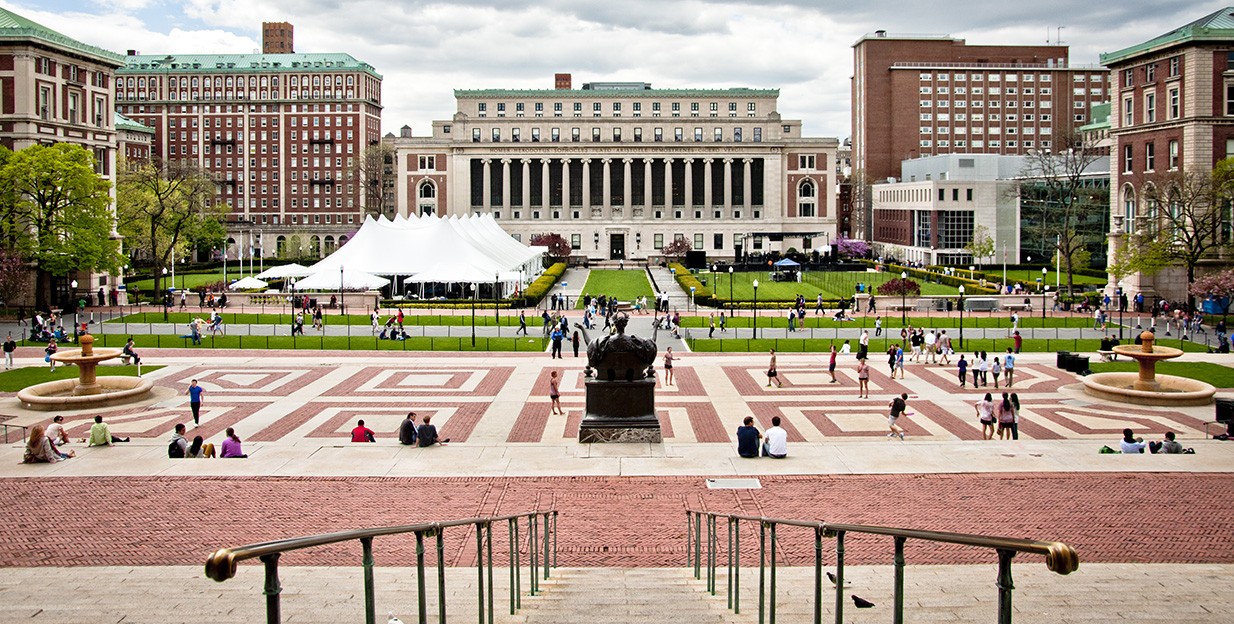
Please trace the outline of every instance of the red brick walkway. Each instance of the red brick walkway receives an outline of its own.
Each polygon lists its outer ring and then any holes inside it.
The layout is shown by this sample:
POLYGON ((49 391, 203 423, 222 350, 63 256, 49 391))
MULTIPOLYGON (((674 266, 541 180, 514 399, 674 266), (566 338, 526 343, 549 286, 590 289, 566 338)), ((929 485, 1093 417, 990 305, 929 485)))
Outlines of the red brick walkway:
MULTIPOLYGON (((4 480, 5 504, 0 509, 0 566, 200 564, 214 548, 321 532, 553 508, 560 510, 559 564, 573 566, 666 566, 684 563, 685 509, 692 508, 789 518, 814 519, 1062 540, 1076 548, 1086 562, 1234 562, 1234 547, 1227 532, 1234 523, 1234 480, 1219 474, 1025 474, 1017 475, 946 475, 763 477, 760 490, 707 490, 701 478, 671 477, 627 478, 605 477, 399 479, 389 478, 76 478, 4 480)), ((909 563, 973 563, 994 561, 989 553, 956 546, 928 546, 908 542, 909 563)), ((359 545, 348 544, 285 558, 289 564, 353 565, 360 561, 359 545)), ((854 564, 890 563, 890 540, 853 537, 845 555, 854 564)), ((801 565, 812 558, 812 531, 784 528, 780 533, 782 561, 801 565)), ((415 561, 412 538, 384 538, 376 541, 379 565, 407 565, 415 561)), ((446 561, 453 566, 474 562, 474 533, 460 528, 446 535, 446 561)), ((747 564, 755 562, 757 527, 744 525, 741 546, 747 564)), ((495 535, 494 550, 502 563, 506 540, 504 528, 495 535)), ((827 561, 835 560, 830 540, 824 546, 827 561)))

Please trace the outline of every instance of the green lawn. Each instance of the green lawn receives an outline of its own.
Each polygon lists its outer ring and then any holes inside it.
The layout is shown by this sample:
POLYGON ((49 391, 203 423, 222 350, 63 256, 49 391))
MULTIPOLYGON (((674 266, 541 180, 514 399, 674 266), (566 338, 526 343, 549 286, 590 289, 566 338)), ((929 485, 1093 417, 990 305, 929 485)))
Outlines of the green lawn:
MULTIPOLYGON (((212 284, 223 280, 223 274, 221 270, 210 273, 197 273, 187 274, 177 273, 174 287, 178 289, 185 288, 190 290, 208 284, 212 284)), ((150 293, 154 288, 154 280, 152 278, 132 281, 125 284, 130 291, 137 289, 144 293, 150 293)), ((229 267, 227 274, 228 280, 237 279, 247 274, 229 267)), ((170 272, 163 281, 164 288, 170 286, 171 276, 170 272)))
MULTIPOLYGON (((35 384, 65 379, 77 379, 79 371, 75 366, 59 364, 54 372, 49 371, 49 366, 32 366, 14 369, 0 373, 0 391, 9 392, 16 392, 35 384)), ((97 376, 137 376, 137 366, 100 364, 96 369, 97 376)), ((142 372, 147 373, 160 369, 162 366, 142 365, 142 372)))
MULTIPOLYGON (((1210 363, 1176 362, 1166 361, 1158 363, 1156 369, 1158 373, 1194 379, 1208 383, 1217 388, 1234 388, 1234 368, 1218 364, 1210 363)), ((1094 372, 1134 372, 1138 371, 1138 365, 1132 361, 1124 361, 1120 358, 1119 362, 1101 363, 1090 363, 1090 369, 1094 372)))
MULTIPOLYGON (((1043 323, 1040 316, 1021 315, 1019 328, 1092 328, 1092 319, 1085 316, 1048 316, 1043 323)), ((813 315, 813 302, 807 304, 807 316, 804 327, 824 329, 843 328, 854 329, 873 328, 875 315, 859 315, 851 322, 835 322, 830 315, 813 315)), ((1010 314, 1005 312, 992 315, 988 313, 965 313, 964 328, 1011 328, 1010 314)), ((938 328, 958 328, 960 323, 959 315, 946 316, 941 314, 937 316, 907 316, 907 324, 915 327, 938 328)), ((787 328, 787 312, 783 310, 759 310, 758 327, 787 328)), ((753 327, 753 316, 750 310, 741 310, 738 316, 729 318, 726 323, 730 327, 753 327)), ((902 328, 900 312, 889 312, 882 315, 884 330, 902 328)), ((681 318, 682 327, 707 327, 709 318, 703 316, 690 316, 681 318)))
MULTIPOLYGON (((537 352, 546 350, 547 341, 538 335, 527 337, 477 337, 473 348, 470 337, 410 337, 405 341, 381 340, 368 335, 344 336, 324 336, 310 334, 304 337, 278 336, 203 336, 201 345, 192 345, 191 340, 180 335, 155 335, 137 334, 133 336, 137 348, 237 349, 269 350, 275 349, 324 350, 338 351, 357 350, 435 351, 502 351, 537 352)), ((121 348, 129 336, 121 334, 100 334, 95 337, 97 347, 121 348)), ((37 343, 21 343, 37 347, 37 343)), ((540 326, 532 325, 533 332, 540 326)))
MULTIPOLYGON (((282 306, 284 312, 278 314, 279 306, 267 306, 268 313, 221 313, 225 324, 249 324, 266 325, 289 324, 294 315, 289 306, 282 306)), ((143 324, 152 323, 173 323, 183 325, 198 317, 209 320, 210 310, 189 312, 169 312, 166 322, 161 312, 145 312, 105 321, 111 325, 129 323, 143 324)), ((470 326, 473 321, 469 311, 461 315, 456 312, 451 314, 405 314, 403 326, 470 326)), ((484 310, 477 308, 474 322, 478 326, 494 326, 499 318, 501 326, 518 326, 518 311, 502 309, 496 318, 492 309, 484 310)), ((367 326, 372 323, 368 314, 350 314, 342 316, 326 313, 323 318, 325 325, 342 325, 367 326)), ((538 311, 532 309, 527 311, 529 326, 538 321, 538 311)), ((384 312, 380 320, 384 324, 391 315, 384 312)), ((306 325, 311 323, 306 318, 306 325)))
MULTIPOLYGON (((765 352, 773 348, 781 352, 826 354, 833 343, 840 349, 844 339, 752 339, 701 339, 690 340, 690 349, 697 352, 765 352)), ((1071 351, 1082 355, 1089 354, 1095 362, 1099 339, 1025 339, 1022 345, 1022 352, 1038 352, 1071 351)), ((964 339, 963 352, 971 354, 975 350, 1001 354, 1014 345, 1011 339, 970 339, 964 339)), ((871 361, 885 362, 885 354, 890 345, 898 341, 885 336, 870 340, 871 361)), ((1184 350, 1191 352, 1205 352, 1207 348, 1203 344, 1186 343, 1184 350)), ((960 351, 958 336, 953 336, 953 348, 960 351)), ((851 338, 850 343, 855 353, 857 340, 851 338)), ((1095 370, 1104 365, 1094 364, 1090 367, 1095 370)))
MULTIPOLYGON (((654 295, 649 281, 644 270, 592 270, 582 291, 584 295, 598 296, 603 295, 615 297, 621 302, 632 302, 636 297, 646 296, 650 298, 654 295)), ((582 309, 582 297, 576 304, 576 309, 582 309)))
MULTIPOLYGON (((1020 283, 1032 292, 1036 292, 1036 281, 1042 277, 1040 270, 1024 269, 1026 270, 1008 270, 1007 279, 1011 284, 1020 283)), ((1105 285, 1108 281, 1104 278, 1073 274, 1074 285, 1105 285)), ((1066 285, 1067 277, 1065 272, 1060 275, 1051 269, 1046 276, 1046 283, 1053 289, 1057 279, 1062 286, 1066 285)), ((1002 281, 1002 272, 996 267, 986 267, 984 271, 988 279, 1002 281)), ((968 271, 964 270, 960 272, 964 276, 968 271)))
MULTIPOLYGON (((888 272, 807 272, 802 275, 802 283, 772 281, 770 272, 738 272, 731 275, 731 300, 749 301, 754 299, 753 280, 759 280, 758 301, 793 301, 799 293, 812 304, 820 292, 826 300, 846 299, 857 293, 857 283, 866 283, 868 292, 885 282, 899 277, 888 272)), ((707 283, 716 297, 722 300, 730 300, 730 273, 700 273, 698 277, 707 279, 707 283)), ((956 295, 956 288, 917 280, 921 287, 922 295, 929 296, 956 295)))

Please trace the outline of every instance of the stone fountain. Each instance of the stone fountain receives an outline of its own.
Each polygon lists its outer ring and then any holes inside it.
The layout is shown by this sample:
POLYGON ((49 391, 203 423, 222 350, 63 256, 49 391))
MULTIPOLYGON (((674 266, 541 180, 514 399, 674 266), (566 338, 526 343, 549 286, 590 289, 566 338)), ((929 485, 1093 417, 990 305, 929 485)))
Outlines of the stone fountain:
POLYGON ((1084 389, 1087 394, 1108 400, 1146 405, 1178 406, 1212 404, 1216 390, 1212 385, 1193 379, 1168 375, 1157 376, 1155 368, 1158 361, 1180 357, 1184 352, 1180 349, 1155 345, 1155 335, 1150 331, 1145 331, 1140 335, 1141 345, 1119 345, 1112 348, 1115 353, 1135 360, 1138 365, 1138 373, 1113 372, 1092 374, 1083 378, 1084 389))
POLYGON ((94 408, 135 402, 147 398, 153 386, 153 382, 139 377, 113 376, 98 378, 96 368, 100 362, 120 357, 121 353, 118 349, 93 349, 94 337, 86 333, 79 338, 80 348, 59 351, 51 356, 52 360, 64 364, 75 364, 78 368, 78 378, 60 380, 34 385, 18 392, 18 398, 24 408, 44 411, 94 408))

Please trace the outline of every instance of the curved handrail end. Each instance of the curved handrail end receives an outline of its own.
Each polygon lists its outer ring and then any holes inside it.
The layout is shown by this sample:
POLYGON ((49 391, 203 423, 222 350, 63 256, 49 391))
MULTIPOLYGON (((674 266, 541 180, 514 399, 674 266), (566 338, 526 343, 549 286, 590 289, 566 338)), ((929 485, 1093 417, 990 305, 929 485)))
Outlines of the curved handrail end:
POLYGON ((1061 575, 1066 575, 1079 569, 1079 554, 1071 547, 1064 543, 1060 542, 1053 542, 1049 545, 1046 557, 1046 564, 1048 569, 1061 575))
POLYGON ((205 565, 205 573, 207 577, 219 582, 223 582, 234 577, 236 572, 237 566, 234 553, 230 549, 224 548, 216 551, 209 556, 205 565))

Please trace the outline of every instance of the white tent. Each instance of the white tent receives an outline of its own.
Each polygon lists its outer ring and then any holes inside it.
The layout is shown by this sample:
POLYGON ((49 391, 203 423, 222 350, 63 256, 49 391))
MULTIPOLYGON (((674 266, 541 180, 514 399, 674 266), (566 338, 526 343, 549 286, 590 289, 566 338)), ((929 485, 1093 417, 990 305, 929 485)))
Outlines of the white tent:
POLYGON ((291 264, 283 265, 273 267, 262 272, 256 276, 260 279, 281 279, 291 277, 301 277, 313 274, 308 268, 296 263, 291 264))
POLYGON ((264 280, 249 276, 238 280, 229 285, 228 288, 232 290, 249 290, 266 288, 268 284, 264 280))
POLYGON ((296 291, 336 291, 340 289, 347 290, 370 290, 380 288, 390 283, 390 280, 385 278, 351 268, 345 268, 341 271, 322 271, 301 279, 296 279, 295 286, 296 291))

